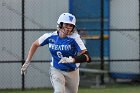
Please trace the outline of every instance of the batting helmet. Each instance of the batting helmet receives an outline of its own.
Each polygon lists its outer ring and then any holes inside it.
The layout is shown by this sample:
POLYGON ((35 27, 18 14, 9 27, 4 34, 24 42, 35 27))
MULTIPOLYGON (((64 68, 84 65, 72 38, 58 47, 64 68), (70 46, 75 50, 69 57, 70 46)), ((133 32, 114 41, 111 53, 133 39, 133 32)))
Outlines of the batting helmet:
POLYGON ((64 13, 60 15, 58 19, 57 24, 63 23, 67 23, 72 24, 75 26, 76 22, 76 20, 75 16, 69 13, 64 13))

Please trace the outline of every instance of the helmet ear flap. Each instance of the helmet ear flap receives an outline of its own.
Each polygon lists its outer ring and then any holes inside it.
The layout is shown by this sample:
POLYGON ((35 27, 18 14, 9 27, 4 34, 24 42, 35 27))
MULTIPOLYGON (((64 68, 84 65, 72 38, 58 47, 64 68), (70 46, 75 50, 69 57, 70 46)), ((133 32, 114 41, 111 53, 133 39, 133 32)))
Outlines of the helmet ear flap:
POLYGON ((63 22, 60 22, 59 26, 60 30, 63 26, 63 22))

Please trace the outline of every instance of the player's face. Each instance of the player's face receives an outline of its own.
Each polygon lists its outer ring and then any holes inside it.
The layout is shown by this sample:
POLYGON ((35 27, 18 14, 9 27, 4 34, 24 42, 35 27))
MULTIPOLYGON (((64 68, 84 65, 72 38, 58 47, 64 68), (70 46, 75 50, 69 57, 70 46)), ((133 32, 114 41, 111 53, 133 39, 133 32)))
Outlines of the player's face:
POLYGON ((60 37, 63 38, 70 34, 73 29, 74 25, 73 27, 73 24, 64 23, 61 29, 60 30, 60 37))

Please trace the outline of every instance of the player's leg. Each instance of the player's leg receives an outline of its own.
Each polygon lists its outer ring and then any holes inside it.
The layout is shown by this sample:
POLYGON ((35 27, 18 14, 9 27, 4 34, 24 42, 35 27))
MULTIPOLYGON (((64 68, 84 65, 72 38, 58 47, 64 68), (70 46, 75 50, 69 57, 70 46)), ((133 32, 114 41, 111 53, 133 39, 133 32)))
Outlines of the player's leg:
POLYGON ((77 71, 73 71, 65 74, 66 76, 65 77, 66 81, 66 85, 64 86, 66 86, 65 93, 78 93, 79 81, 79 69, 75 70, 77 71))
POLYGON ((62 73, 56 69, 51 67, 50 72, 50 78, 52 85, 54 89, 54 93, 65 93, 65 79, 62 73))

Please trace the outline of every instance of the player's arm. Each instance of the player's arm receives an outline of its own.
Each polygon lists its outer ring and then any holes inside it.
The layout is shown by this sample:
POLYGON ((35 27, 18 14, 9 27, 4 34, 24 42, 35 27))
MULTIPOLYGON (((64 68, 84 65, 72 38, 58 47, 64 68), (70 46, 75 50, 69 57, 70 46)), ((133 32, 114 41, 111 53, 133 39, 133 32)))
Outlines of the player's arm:
POLYGON ((83 49, 80 53, 80 55, 73 57, 69 56, 71 57, 64 57, 58 62, 61 63, 80 63, 87 62, 91 62, 91 59, 86 49, 84 51, 83 49))
POLYGON ((40 46, 38 40, 36 40, 36 41, 32 43, 32 45, 29 50, 27 58, 25 62, 21 68, 21 74, 25 74, 26 71, 28 67, 33 56, 39 46, 40 46))
POLYGON ((40 46, 38 40, 34 41, 36 42, 33 42, 29 50, 28 55, 26 61, 31 61, 32 58, 38 47, 40 46))
POLYGON ((81 54, 75 57, 74 58, 74 63, 80 63, 87 62, 91 62, 91 59, 87 50, 85 50, 87 49, 83 50, 79 53, 81 54))

